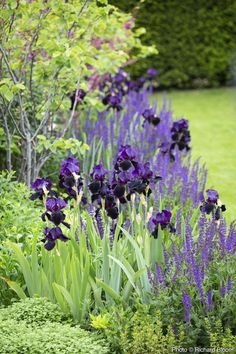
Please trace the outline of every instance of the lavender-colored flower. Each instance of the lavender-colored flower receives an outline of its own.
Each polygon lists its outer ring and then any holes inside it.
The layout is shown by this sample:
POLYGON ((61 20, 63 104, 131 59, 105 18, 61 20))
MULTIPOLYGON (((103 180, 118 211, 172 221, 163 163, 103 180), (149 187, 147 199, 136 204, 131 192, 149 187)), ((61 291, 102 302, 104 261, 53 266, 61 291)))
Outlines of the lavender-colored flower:
POLYGON ((77 159, 73 157, 68 157, 66 160, 62 161, 61 165, 60 174, 61 177, 66 177, 71 176, 74 174, 75 174, 79 175, 80 171, 79 167, 79 163, 77 159))
POLYGON ((213 306, 212 293, 212 289, 209 289, 207 293, 207 301, 208 311, 211 311, 213 306))
POLYGON ((68 241, 70 239, 63 235, 61 228, 58 227, 50 229, 47 226, 44 230, 45 238, 41 240, 44 242, 44 246, 46 250, 50 251, 51 250, 55 247, 56 243, 56 240, 60 240, 64 242, 68 241))
POLYGON ((223 297, 224 297, 227 291, 226 287, 224 282, 222 282, 222 284, 220 288, 220 296, 223 297))
POLYGON ((67 203, 61 198, 48 198, 46 201, 46 209, 51 212, 56 212, 60 211, 67 206, 67 203))
POLYGON ((185 320, 186 322, 190 322, 191 310, 192 307, 191 298, 187 292, 185 292, 187 291, 183 292, 182 296, 182 300, 184 308, 185 320))
POLYGON ((230 292, 233 286, 233 282, 231 277, 229 277, 228 280, 226 287, 227 291, 227 293, 230 292))

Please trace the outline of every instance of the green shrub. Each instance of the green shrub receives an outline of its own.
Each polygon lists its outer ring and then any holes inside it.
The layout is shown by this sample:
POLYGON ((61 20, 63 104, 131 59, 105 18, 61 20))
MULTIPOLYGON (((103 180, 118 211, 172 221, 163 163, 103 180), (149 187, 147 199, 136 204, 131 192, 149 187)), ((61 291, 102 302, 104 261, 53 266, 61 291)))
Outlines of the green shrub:
POLYGON ((62 322, 70 320, 61 310, 58 305, 52 303, 46 298, 28 298, 14 303, 10 306, 6 308, 0 309, 0 319, 5 320, 9 319, 16 321, 16 322, 23 321, 28 325, 39 326, 44 326, 45 322, 62 322))
POLYGON ((181 329, 177 338, 174 334, 171 321, 167 327, 163 326, 163 324, 160 311, 150 312, 150 307, 143 305, 139 305, 136 309, 132 310, 131 307, 124 311, 122 308, 116 309, 110 309, 109 314, 108 313, 102 316, 97 316, 98 320, 92 315, 92 325, 93 327, 102 331, 106 339, 110 345, 110 349, 112 353, 147 354, 154 354, 158 353, 169 354, 174 346, 182 344, 185 344, 185 332, 181 329), (103 321, 103 327, 101 324, 103 321))
POLYGON ((27 251, 33 236, 42 234, 43 222, 40 221, 41 210, 36 208, 36 202, 29 201, 30 191, 25 185, 14 180, 14 173, 8 174, 5 172, 0 172, 0 306, 2 304, 6 305, 10 304, 12 298, 16 297, 5 281, 1 279, 3 277, 8 279, 21 281, 21 273, 16 263, 13 259, 9 250, 6 246, 5 242, 9 240, 15 241, 27 251))
POLYGON ((187 323, 178 319, 172 314, 164 313, 153 304, 148 306, 138 304, 133 308, 111 308, 102 314, 95 316, 91 315, 91 326, 97 329, 103 334, 110 346, 111 353, 148 354, 153 354, 160 353, 167 354, 172 352, 174 347, 180 347, 184 348, 195 347, 213 347, 234 348, 236 344, 236 336, 232 333, 231 329, 224 326, 220 320, 216 320, 216 317, 206 318, 202 315, 195 322, 187 323))
POLYGON ((27 238, 34 234, 38 234, 42 232, 43 221, 41 224, 39 217, 42 211, 35 208, 37 202, 29 201, 31 191, 27 188, 25 184, 17 182, 14 178, 14 173, 8 174, 5 172, 1 172, 0 175, 0 237, 1 241, 9 239, 19 242, 23 242, 27 236, 27 238))
POLYGON ((124 0, 110 0, 110 3, 115 5, 126 11, 133 11, 136 21, 138 27, 142 26, 146 28, 146 33, 142 39, 143 43, 148 44, 156 44, 159 52, 159 56, 152 56, 139 61, 135 66, 130 69, 135 76, 143 74, 148 67, 154 67, 158 69, 158 82, 163 87, 201 87, 216 86, 229 83, 233 77, 233 62, 236 49, 235 27, 236 17, 236 0, 230 0, 209 1, 201 0, 197 1, 193 0, 180 1, 176 0, 147 0, 143 1, 133 0, 128 1, 124 0))
POLYGON ((46 353, 55 354, 64 354, 62 353, 71 354, 98 354, 104 354, 109 352, 102 340, 98 336, 91 334, 80 328, 78 326, 72 327, 68 324, 52 323, 48 322, 41 327, 32 328, 27 326, 25 322, 22 321, 18 322, 10 319, 8 320, 0 320, 0 347, 1 354, 8 354, 6 353, 15 354, 42 354, 46 353))

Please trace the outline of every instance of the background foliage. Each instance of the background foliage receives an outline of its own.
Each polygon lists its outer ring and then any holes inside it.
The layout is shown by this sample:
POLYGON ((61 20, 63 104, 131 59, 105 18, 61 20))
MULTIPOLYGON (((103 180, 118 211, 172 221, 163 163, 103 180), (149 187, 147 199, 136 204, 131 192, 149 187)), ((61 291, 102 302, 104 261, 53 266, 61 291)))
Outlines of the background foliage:
POLYGON ((134 75, 138 75, 143 74, 145 70, 151 66, 157 68, 159 72, 159 84, 163 87, 177 87, 181 88, 192 87, 205 87, 216 86, 231 83, 233 78, 233 61, 235 60, 236 44, 235 26, 236 16, 236 0, 231 0, 207 1, 201 0, 197 1, 191 0, 182 1, 174 0, 164 1, 166 0, 146 0, 142 1, 132 0, 128 1, 124 0, 110 0, 110 3, 115 5, 126 11, 132 11, 136 21, 136 25, 146 27, 146 32, 142 39, 144 44, 157 43, 159 54, 139 61, 131 70, 134 75))

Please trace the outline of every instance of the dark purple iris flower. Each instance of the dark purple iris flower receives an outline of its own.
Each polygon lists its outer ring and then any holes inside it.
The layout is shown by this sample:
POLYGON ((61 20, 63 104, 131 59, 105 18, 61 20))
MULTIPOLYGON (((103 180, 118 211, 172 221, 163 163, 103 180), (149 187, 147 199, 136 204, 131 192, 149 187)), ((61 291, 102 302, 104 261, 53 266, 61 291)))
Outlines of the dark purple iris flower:
POLYGON ((162 212, 158 212, 156 215, 151 218, 149 222, 151 230, 152 236, 153 234, 154 238, 158 238, 158 232, 159 224, 162 230, 168 227, 170 230, 170 232, 174 233, 175 231, 175 229, 171 223, 171 218, 172 214, 170 211, 166 210, 162 210, 162 212))
POLYGON ((44 248, 49 251, 53 249, 54 248, 56 244, 56 240, 60 240, 64 242, 68 241, 70 239, 63 235, 61 228, 57 227, 50 229, 47 226, 44 230, 45 238, 41 240, 44 242, 44 248))
POLYGON ((53 195, 57 196, 57 192, 52 190, 51 191, 52 184, 53 183, 49 180, 45 178, 38 178, 32 183, 31 188, 36 191, 30 196, 30 200, 34 200, 38 199, 42 200, 45 193, 45 190, 47 190, 49 195, 53 195))
POLYGON ((117 92, 118 93, 114 92, 107 94, 103 99, 102 101, 104 105, 108 105, 108 108, 112 108, 118 111, 122 110, 121 101, 122 103, 122 94, 117 92))
POLYGON ((49 180, 45 178, 38 178, 32 183, 31 187, 33 187, 31 188, 37 191, 42 191, 45 187, 48 190, 50 190, 52 186, 52 182, 49 180))
POLYGON ((46 209, 51 212, 56 212, 60 211, 67 206, 67 203, 61 198, 48 198, 46 201, 46 209))
POLYGON ((80 171, 79 167, 79 163, 77 159, 73 157, 68 157, 66 160, 62 161, 61 165, 60 174, 61 177, 66 177, 74 175, 72 174, 74 173, 78 175, 79 175, 80 171))
POLYGON ((160 122, 160 117, 159 117, 155 114, 153 109, 151 108, 147 109, 142 113, 142 114, 145 120, 146 121, 150 124, 155 125, 153 126, 157 126, 160 122))
POLYGON ((83 186, 83 181, 82 177, 79 176, 80 173, 79 162, 76 158, 72 157, 68 157, 66 160, 62 161, 61 166, 59 180, 59 187, 62 188, 66 189, 66 191, 69 196, 68 198, 72 197, 75 198, 82 188, 83 186), (77 194, 76 192, 77 189, 77 194))
POLYGON ((74 92, 70 98, 71 102, 71 105, 70 110, 72 110, 74 106, 75 100, 76 102, 76 107, 78 103, 79 104, 83 103, 83 101, 86 95, 86 93, 83 89, 79 89, 77 92, 77 90, 75 91, 74 92))
POLYGON ((157 70, 154 68, 149 68, 147 71, 147 75, 149 79, 150 79, 154 78, 157 74, 157 70))
POLYGON ((219 195, 217 191, 212 189, 208 189, 206 192, 207 196, 207 198, 200 207, 201 212, 208 214, 212 214, 214 216, 215 220, 219 220, 221 216, 221 212, 222 212, 226 211, 226 207, 219 202, 219 195))
POLYGON ((207 198, 207 202, 211 203, 215 203, 216 205, 218 198, 219 200, 219 195, 217 191, 213 189, 208 189, 207 191, 206 189, 207 198))
POLYGON ((104 167, 102 164, 97 164, 99 165, 95 165, 91 174, 90 175, 93 180, 98 181, 102 181, 100 182, 104 181, 105 178, 108 172, 104 167))
POLYGON ((62 224, 68 228, 70 228, 70 225, 64 221, 66 217, 66 216, 62 211, 67 205, 67 204, 63 199, 59 198, 48 198, 46 202, 46 212, 43 213, 42 216, 41 215, 43 221, 46 221, 46 218, 50 221, 55 225, 57 226, 62 223, 62 224))
POLYGON ((135 167, 137 164, 135 151, 132 149, 130 145, 122 145, 118 153, 117 160, 117 161, 115 165, 115 169, 118 170, 121 168, 121 170, 126 171, 130 169, 133 165, 135 167))
POLYGON ((181 151, 185 149, 186 151, 190 150, 189 144, 191 140, 190 135, 189 128, 189 124, 187 120, 185 119, 181 119, 173 123, 171 130, 171 134, 172 142, 171 149, 174 149, 176 145, 179 149, 181 151))
POLYGON ((128 74, 124 71, 120 69, 118 73, 114 76, 114 82, 118 84, 120 84, 127 81, 128 77, 128 74))

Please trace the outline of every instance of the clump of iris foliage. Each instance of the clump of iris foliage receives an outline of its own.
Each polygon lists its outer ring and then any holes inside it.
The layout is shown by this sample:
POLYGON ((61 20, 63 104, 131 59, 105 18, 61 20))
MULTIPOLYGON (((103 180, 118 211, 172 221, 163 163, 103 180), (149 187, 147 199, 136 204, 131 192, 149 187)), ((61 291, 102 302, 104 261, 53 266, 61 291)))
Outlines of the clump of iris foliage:
MULTIPOLYGON (((110 344, 111 351, 135 353, 155 353, 158 344, 163 353, 168 353, 176 343, 182 346, 199 345, 226 345, 230 348, 234 345, 236 328, 235 273, 236 229, 234 223, 227 225, 223 216, 226 208, 220 199, 217 191, 207 188, 207 171, 199 160, 191 161, 191 140, 188 120, 182 117, 174 123, 171 110, 165 101, 161 107, 157 102, 150 106, 150 97, 152 93, 151 80, 156 71, 149 70, 146 77, 135 81, 130 80, 127 74, 121 70, 114 76, 106 75, 100 83, 100 98, 104 105, 104 110, 97 113, 97 120, 91 120, 90 111, 85 108, 80 114, 80 129, 75 130, 74 134, 89 145, 90 149, 81 161, 69 152, 63 161, 58 162, 58 179, 51 180, 46 174, 36 179, 32 185, 31 202, 42 228, 41 233, 37 232, 18 243, 17 238, 4 241, 4 247, 11 255, 12 267, 17 269, 19 276, 12 279, 3 274, 2 278, 21 299, 34 296, 47 297, 52 303, 56 303, 66 315, 71 314, 75 322, 101 332, 110 344)), ((47 165, 46 173, 51 174, 47 165)))

